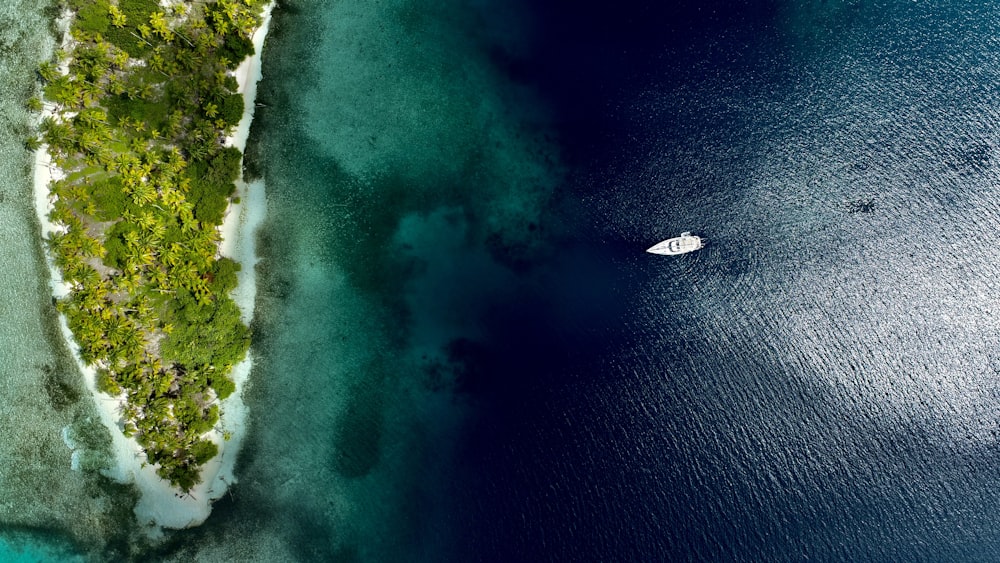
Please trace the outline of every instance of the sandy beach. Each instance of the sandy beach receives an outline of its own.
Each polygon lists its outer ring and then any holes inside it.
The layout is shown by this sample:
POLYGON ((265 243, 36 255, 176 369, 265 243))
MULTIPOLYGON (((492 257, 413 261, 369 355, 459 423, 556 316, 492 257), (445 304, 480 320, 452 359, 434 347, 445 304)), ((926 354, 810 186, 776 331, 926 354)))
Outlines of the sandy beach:
MULTIPOLYGON (((235 480, 233 470, 245 430, 246 410, 240 395, 253 365, 251 354, 233 369, 232 375, 238 391, 221 403, 221 422, 206 436, 219 446, 219 454, 203 467, 201 483, 184 495, 157 475, 154 467, 145 463, 144 455, 136 440, 125 438, 120 429, 119 414, 124 398, 108 396, 97 391, 94 367, 82 364, 77 346, 64 318, 60 317, 62 332, 75 357, 100 413, 102 422, 109 428, 117 464, 108 472, 108 476, 122 483, 134 483, 141 495, 135 509, 138 522, 155 534, 162 528, 183 528, 201 524, 210 514, 212 501, 221 497, 235 480), (223 439, 223 433, 230 435, 228 440, 223 439)), ((240 198, 240 203, 230 205, 221 228, 220 254, 240 262, 239 286, 233 296, 246 323, 252 319, 256 288, 254 269, 256 258, 254 236, 266 213, 266 201, 263 181, 244 183, 241 178, 237 183, 236 197, 240 198)), ((226 139, 226 144, 244 150, 253 116, 257 84, 261 77, 261 54, 269 26, 273 4, 269 4, 263 14, 263 22, 253 35, 255 54, 236 69, 236 76, 244 102, 244 113, 235 133, 226 139)), ((34 180, 35 206, 43 237, 62 229, 47 219, 51 204, 48 186, 51 180, 60 178, 61 171, 52 166, 47 147, 43 146, 36 152, 34 180)), ((60 298, 70 292, 50 258, 49 265, 53 295, 60 298)))

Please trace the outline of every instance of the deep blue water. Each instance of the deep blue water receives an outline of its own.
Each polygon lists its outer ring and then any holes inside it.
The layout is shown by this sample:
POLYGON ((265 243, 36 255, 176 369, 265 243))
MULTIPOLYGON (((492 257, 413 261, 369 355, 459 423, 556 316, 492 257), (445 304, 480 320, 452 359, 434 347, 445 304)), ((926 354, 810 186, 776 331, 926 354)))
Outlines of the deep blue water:
POLYGON ((544 220, 560 253, 537 265, 527 289, 488 318, 489 338, 474 353, 482 409, 463 456, 465 475, 476 475, 463 504, 477 522, 466 547, 481 560, 990 560, 998 557, 996 421, 996 251, 976 239, 996 238, 996 54, 990 38, 999 14, 990 4, 772 2, 588 5, 536 1, 531 9, 538 23, 530 51, 504 63, 513 78, 536 86, 553 112, 557 139, 573 171, 544 220), (689 228, 708 238, 709 246, 698 254, 667 261, 641 255, 646 244, 689 228))

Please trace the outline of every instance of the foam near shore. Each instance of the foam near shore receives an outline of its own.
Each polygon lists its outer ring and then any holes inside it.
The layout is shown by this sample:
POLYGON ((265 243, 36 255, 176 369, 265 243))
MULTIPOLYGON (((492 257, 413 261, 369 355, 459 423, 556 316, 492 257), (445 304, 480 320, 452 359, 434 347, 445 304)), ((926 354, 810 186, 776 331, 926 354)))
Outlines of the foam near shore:
MULTIPOLYGON (((252 354, 234 367, 231 375, 238 390, 219 405, 222 412, 220 424, 205 437, 216 443, 220 453, 202 467, 202 482, 187 493, 181 493, 156 474, 155 467, 146 463, 144 453, 136 441, 125 437, 121 431, 120 412, 125 396, 111 397, 96 390, 96 369, 80 361, 79 349, 64 317, 60 314, 60 327, 98 408, 102 422, 110 430, 116 464, 107 471, 108 476, 120 482, 134 484, 141 495, 135 509, 137 521, 155 534, 161 527, 177 529, 199 525, 210 515, 212 502, 222 496, 235 481, 233 471, 245 429, 246 409, 241 396, 252 366, 252 354)), ((237 183, 236 197, 240 197, 240 203, 231 203, 221 227, 220 254, 240 262, 239 285, 233 295, 244 322, 249 323, 252 318, 256 292, 255 267, 256 261, 255 234, 267 211, 263 181, 246 183, 241 179, 237 183)), ((244 114, 234 133, 226 139, 226 144, 244 151, 253 115, 257 84, 261 77, 261 53, 269 27, 273 2, 264 9, 262 25, 253 33, 254 55, 243 62, 236 70, 236 76, 244 102, 244 114)), ((34 202, 43 238, 64 229, 49 220, 48 214, 51 209, 49 182, 61 178, 63 172, 53 165, 45 145, 36 151, 34 181, 34 202)), ((50 257, 48 261, 53 296, 62 297, 70 292, 50 257)), ((52 114, 45 109, 43 118, 52 114)))

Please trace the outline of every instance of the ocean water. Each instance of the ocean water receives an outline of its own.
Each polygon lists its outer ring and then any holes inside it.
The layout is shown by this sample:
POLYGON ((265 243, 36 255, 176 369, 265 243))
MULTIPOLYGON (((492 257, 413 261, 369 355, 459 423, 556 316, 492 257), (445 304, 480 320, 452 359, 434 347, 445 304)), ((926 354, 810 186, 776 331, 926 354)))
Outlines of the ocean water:
MULTIPOLYGON (((30 210, 30 159, 13 134, 0 135, 0 256, 3 276, 0 323, 0 559, 35 561, 124 558, 184 561, 994 560, 1000 557, 997 429, 1000 401, 998 139, 999 11, 989 2, 688 2, 672 3, 458 2, 288 0, 274 12, 248 157, 249 172, 267 182, 269 219, 261 235, 249 433, 237 470, 238 482, 200 528, 169 533, 156 545, 134 536, 129 494, 99 477, 102 439, 56 337, 30 210), (643 248, 686 229, 706 237, 706 249, 677 259, 645 255, 643 248)), ((33 89, 29 62, 51 48, 44 1, 22 0, 0 9, 3 128, 24 128, 23 101, 33 89)))
POLYGON ((551 31, 518 72, 542 85, 571 140, 563 145, 573 173, 569 184, 591 228, 569 236, 587 247, 586 273, 560 276, 539 290, 538 302, 498 317, 494 342, 515 343, 491 365, 507 392, 477 436, 491 443, 470 456, 469 468, 488 467, 465 504, 478 519, 474 552, 498 560, 990 560, 998 558, 997 514, 997 216, 996 7, 988 3, 840 2, 705 3, 665 7, 630 1, 611 14, 597 6, 567 12, 557 3, 539 10, 551 31), (708 239, 706 249, 678 260, 652 259, 639 251, 651 242, 690 229, 708 239), (574 315, 551 305, 562 291, 584 281, 604 287, 575 300, 577 307, 608 313, 571 330, 574 315), (587 66, 561 62, 583 52, 587 66), (523 336, 523 325, 548 328, 523 336))

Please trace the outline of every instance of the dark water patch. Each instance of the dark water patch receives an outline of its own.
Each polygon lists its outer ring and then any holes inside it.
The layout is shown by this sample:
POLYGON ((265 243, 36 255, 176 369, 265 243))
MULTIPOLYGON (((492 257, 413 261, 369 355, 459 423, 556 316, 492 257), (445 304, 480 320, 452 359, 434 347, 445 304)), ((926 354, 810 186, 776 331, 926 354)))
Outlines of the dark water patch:
POLYGON ((303 510, 295 513, 291 518, 287 541, 298 561, 351 561, 352 557, 357 558, 357 547, 346 543, 339 539, 327 519, 325 514, 317 511, 303 510))
POLYGON ((873 213, 876 208, 876 198, 872 197, 871 198, 851 200, 844 205, 845 210, 850 214, 859 213, 873 213))
MULTIPOLYGON (((521 417, 511 419, 491 437, 494 448, 483 448, 487 467, 504 468, 489 473, 483 490, 493 491, 487 504, 494 512, 481 523, 489 549, 478 551, 481 560, 521 560, 519 553, 545 553, 544 560, 573 560, 597 554, 627 558, 726 558, 777 559, 870 553, 907 557, 908 552, 892 545, 880 552, 874 543, 829 544, 815 541, 819 529, 838 538, 845 520, 826 521, 822 507, 837 506, 858 518, 884 518, 883 508, 864 495, 842 489, 842 480, 869 483, 858 488, 892 498, 894 494, 911 495, 907 466, 879 468, 867 458, 872 454, 935 460, 952 456, 936 450, 938 439, 934 430, 885 436, 869 431, 879 414, 868 411, 840 412, 835 395, 801 381, 771 381, 765 374, 782 374, 780 352, 749 360, 745 352, 758 347, 756 341, 741 342, 733 353, 720 358, 718 340, 679 350, 667 343, 650 352, 640 373, 628 373, 612 368, 602 384, 591 378, 588 385, 537 388, 533 401, 517 403, 521 417), (518 495, 504 499, 503 494, 514 489, 518 495), (522 520, 500 516, 522 514, 522 520), (692 363, 701 368, 684 369, 692 363)), ((962 548, 932 552, 957 555, 962 548)), ((620 368, 629 365, 628 355, 622 355, 620 368)), ((696 325, 685 330, 706 330, 696 325)))
POLYGON ((985 143, 970 143, 963 146, 957 147, 945 160, 946 165, 953 171, 963 174, 969 174, 980 173, 988 169, 993 159, 994 148, 989 144, 985 143))
POLYGON ((459 338, 450 342, 447 347, 447 363, 440 363, 435 366, 436 370, 433 374, 438 376, 437 371, 449 369, 448 378, 436 377, 432 380, 432 388, 446 387, 440 380, 453 382, 455 391, 462 393, 481 393, 484 385, 483 378, 487 377, 482 370, 493 363, 493 358, 488 357, 489 351, 484 344, 468 338, 459 338))
POLYGON ((482 345, 475 340, 463 336, 449 341, 444 347, 444 355, 440 356, 425 354, 421 355, 420 368, 423 372, 422 387, 433 393, 444 393, 460 395, 474 392, 480 375, 479 370, 479 361, 482 345))
POLYGON ((64 372, 49 364, 45 364, 37 367, 43 376, 45 390, 53 407, 58 411, 62 411, 78 402, 81 396, 80 386, 77 380, 69 378, 64 372))
POLYGON ((539 235, 537 225, 530 221, 526 228, 531 234, 531 238, 527 240, 520 236, 516 242, 510 243, 505 242, 503 234, 498 232, 490 233, 484 242, 486 249, 496 261, 518 274, 526 274, 538 261, 538 248, 542 239, 539 235))
MULTIPOLYGON (((655 128, 662 139, 663 129, 681 126, 649 113, 639 115, 629 110, 633 98, 654 82, 667 89, 685 90, 689 84, 714 73, 742 73, 759 88, 773 88, 776 80, 766 80, 784 72, 783 54, 766 40, 774 37, 780 3, 774 2, 679 2, 659 5, 643 1, 629 1, 613 10, 596 3, 575 4, 571 9, 557 2, 531 2, 530 11, 534 20, 531 49, 516 56, 499 56, 497 62, 505 65, 512 78, 537 89, 556 115, 557 134, 566 156, 578 169, 596 168, 617 150, 613 146, 650 134, 644 129, 655 128)), ((702 111, 685 116, 687 127, 699 127, 716 120, 719 112, 702 111)), ((704 99, 710 105, 720 100, 704 99)))
POLYGON ((256 268, 257 293, 253 323, 252 337, 255 347, 258 340, 264 341, 265 332, 269 323, 273 321, 272 311, 280 310, 277 304, 288 300, 292 294, 294 287, 293 275, 289 269, 290 263, 289 257, 294 250, 281 228, 274 228, 268 220, 257 232, 256 241, 258 256, 273 256, 274 267, 266 268, 258 264, 256 268), (270 306, 259 306, 260 302, 270 306))
MULTIPOLYGON (((405 279, 412 264, 401 261, 391 252, 386 252, 402 214, 430 209, 437 204, 426 199, 423 190, 414 185, 417 181, 400 175, 387 175, 363 184, 349 175, 321 147, 310 144, 303 146, 294 141, 281 146, 282 153, 268 158, 299 162, 301 170, 294 179, 300 194, 318 194, 318 199, 328 212, 324 218, 325 227, 352 234, 350 238, 340 239, 332 237, 309 250, 326 262, 339 265, 359 290, 386 296, 390 300, 399 279, 405 279)), ((288 258, 293 254, 270 254, 270 239, 283 238, 286 227, 271 221, 261 235, 262 243, 261 254, 288 258)), ((283 126, 289 139, 304 139, 309 135, 303 130, 287 124, 283 126)), ((277 284, 272 287, 280 295, 285 294, 280 273, 266 279, 277 284)), ((271 126, 266 115, 261 124, 262 131, 271 126)), ((395 308, 399 316, 406 315, 400 303, 395 308)), ((267 164, 257 172, 266 174, 267 164)), ((274 193, 273 198, 289 197, 274 193)))
MULTIPOLYGON (((457 389, 470 395, 479 410, 482 424, 489 426, 500 421, 512 421, 543 406, 544 400, 539 394, 588 382, 603 361, 599 359, 610 349, 620 346, 619 332, 626 320, 632 292, 644 277, 627 271, 624 264, 595 241, 592 246, 575 248, 567 242, 562 253, 544 265, 535 264, 531 276, 522 277, 515 291, 493 303, 480 319, 485 332, 481 337, 455 340, 448 345, 448 358, 457 371, 457 389)), ((471 438, 472 442, 489 445, 490 439, 471 438)))
POLYGON ((340 474, 348 478, 357 478, 367 475, 379 462, 381 456, 380 443, 383 438, 383 425, 382 420, 384 405, 379 387, 379 382, 376 380, 356 385, 350 390, 345 409, 335 424, 334 441, 334 465, 340 474))

